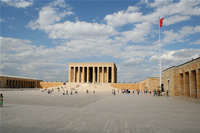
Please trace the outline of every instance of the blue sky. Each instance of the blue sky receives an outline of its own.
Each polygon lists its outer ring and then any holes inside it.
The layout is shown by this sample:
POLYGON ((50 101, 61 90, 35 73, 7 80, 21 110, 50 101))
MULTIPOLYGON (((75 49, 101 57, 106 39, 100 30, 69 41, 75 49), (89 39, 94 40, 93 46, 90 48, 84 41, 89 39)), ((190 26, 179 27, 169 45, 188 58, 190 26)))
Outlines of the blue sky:
POLYGON ((143 80, 148 77, 154 77, 159 76, 159 30, 158 17, 164 18, 163 25, 161 28, 162 62, 162 70, 172 66, 180 64, 200 56, 200 1, 178 0, 175 1, 171 0, 166 1, 162 0, 144 0, 140 1, 132 0, 119 1, 109 0, 108 1, 94 0, 87 1, 81 0, 77 1, 51 0, 40 1, 26 0, 1 0, 1 14, 0 18, 1 30, 0 36, 1 42, 1 75, 8 75, 21 76, 41 79, 45 81, 67 81, 68 77, 68 62, 115 62, 118 69, 118 82, 137 82, 143 80))

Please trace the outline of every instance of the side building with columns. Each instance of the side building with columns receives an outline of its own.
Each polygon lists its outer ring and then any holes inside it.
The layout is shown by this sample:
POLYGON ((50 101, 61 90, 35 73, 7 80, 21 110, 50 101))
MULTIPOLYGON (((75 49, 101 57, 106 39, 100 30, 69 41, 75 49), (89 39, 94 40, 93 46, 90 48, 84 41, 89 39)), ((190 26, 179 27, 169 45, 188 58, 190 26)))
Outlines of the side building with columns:
POLYGON ((40 87, 40 83, 42 80, 35 79, 33 78, 29 78, 16 76, 4 75, 0 75, 0 88, 38 88, 40 87))
POLYGON ((116 63, 100 62, 89 62, 85 63, 69 63, 68 80, 68 82, 86 83, 106 83, 116 83, 117 81, 117 68, 115 64, 116 63))
POLYGON ((173 66, 163 71, 163 80, 165 91, 169 90, 169 95, 172 96, 179 96, 184 98, 199 99, 200 99, 200 56, 199 58, 193 59, 190 61, 185 63, 178 66, 173 66))

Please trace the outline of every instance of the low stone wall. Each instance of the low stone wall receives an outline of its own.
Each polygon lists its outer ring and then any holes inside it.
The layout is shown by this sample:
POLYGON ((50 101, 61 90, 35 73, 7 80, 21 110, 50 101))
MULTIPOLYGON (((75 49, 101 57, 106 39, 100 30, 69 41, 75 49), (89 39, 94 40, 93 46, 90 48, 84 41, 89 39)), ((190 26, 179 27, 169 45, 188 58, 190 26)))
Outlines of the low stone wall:
POLYGON ((60 86, 65 84, 62 82, 40 82, 40 88, 48 88, 60 86))
POLYGON ((110 86, 115 88, 122 89, 128 89, 132 90, 132 89, 136 90, 139 89, 139 84, 135 83, 111 83, 110 86))

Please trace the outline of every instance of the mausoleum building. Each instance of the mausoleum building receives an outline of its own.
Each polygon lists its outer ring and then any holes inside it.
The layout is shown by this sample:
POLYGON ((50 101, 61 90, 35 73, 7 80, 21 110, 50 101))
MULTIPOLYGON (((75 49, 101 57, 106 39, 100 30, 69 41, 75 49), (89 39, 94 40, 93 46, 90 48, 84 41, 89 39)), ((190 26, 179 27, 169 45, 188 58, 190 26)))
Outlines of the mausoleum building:
POLYGON ((68 80, 68 82, 86 83, 116 83, 117 81, 117 68, 115 64, 116 63, 100 62, 93 62, 91 63, 69 63, 68 80))

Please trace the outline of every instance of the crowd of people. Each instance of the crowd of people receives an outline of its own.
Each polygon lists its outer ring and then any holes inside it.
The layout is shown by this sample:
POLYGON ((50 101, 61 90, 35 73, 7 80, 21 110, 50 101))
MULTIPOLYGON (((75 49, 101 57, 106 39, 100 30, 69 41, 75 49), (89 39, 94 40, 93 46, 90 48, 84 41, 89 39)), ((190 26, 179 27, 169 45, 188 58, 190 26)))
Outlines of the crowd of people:
MULTIPOLYGON (((161 90, 157 89, 159 90, 154 89, 152 92, 151 89, 147 90, 148 89, 142 90, 144 91, 137 89, 138 90, 131 89, 133 90, 129 89, 121 89, 121 93, 125 93, 130 94, 132 91, 132 94, 136 93, 138 95, 141 93, 148 94, 149 92, 149 94, 153 93, 153 96, 160 96, 165 95, 165 92, 161 92, 161 90)), ((62 95, 69 95, 67 94, 73 95, 73 91, 76 94, 78 94, 78 90, 74 88, 70 88, 71 91, 69 92, 66 86, 65 87, 61 86, 62 87, 58 87, 56 88, 59 93, 62 90, 63 91, 62 95)), ((55 91, 55 88, 49 89, 45 88, 47 89, 42 89, 41 92, 47 92, 47 94, 50 94, 55 91)), ((116 90, 114 89, 112 89, 112 94, 115 95, 116 95, 116 90)), ((89 94, 90 92, 91 91, 87 89, 86 92, 86 94, 89 94)), ((168 91, 167 89, 166 94, 168 97, 168 91)), ((95 94, 95 90, 93 90, 92 93, 95 94)), ((77 89, 80 86, 76 86, 77 89)), ((118 91, 119 94, 119 89, 117 89, 118 91)), ((96 86, 95 87, 96 89, 96 86)))
MULTIPOLYGON (((160 96, 165 95, 165 92, 163 92, 160 90, 158 90, 154 89, 153 91, 154 95, 152 96, 160 96)), ((149 94, 147 93, 151 94, 152 92, 150 88, 149 90, 145 89, 144 91, 137 89, 136 91, 138 95, 143 92, 145 93, 143 94, 149 94)), ((131 90, 129 89, 121 89, 122 94, 123 93, 127 93, 127 94, 131 93, 131 90)), ((132 88, 132 94, 136 93, 135 92, 134 88, 133 90, 132 88)), ((167 89, 166 94, 168 96, 170 95, 167 93, 169 93, 167 89)))

